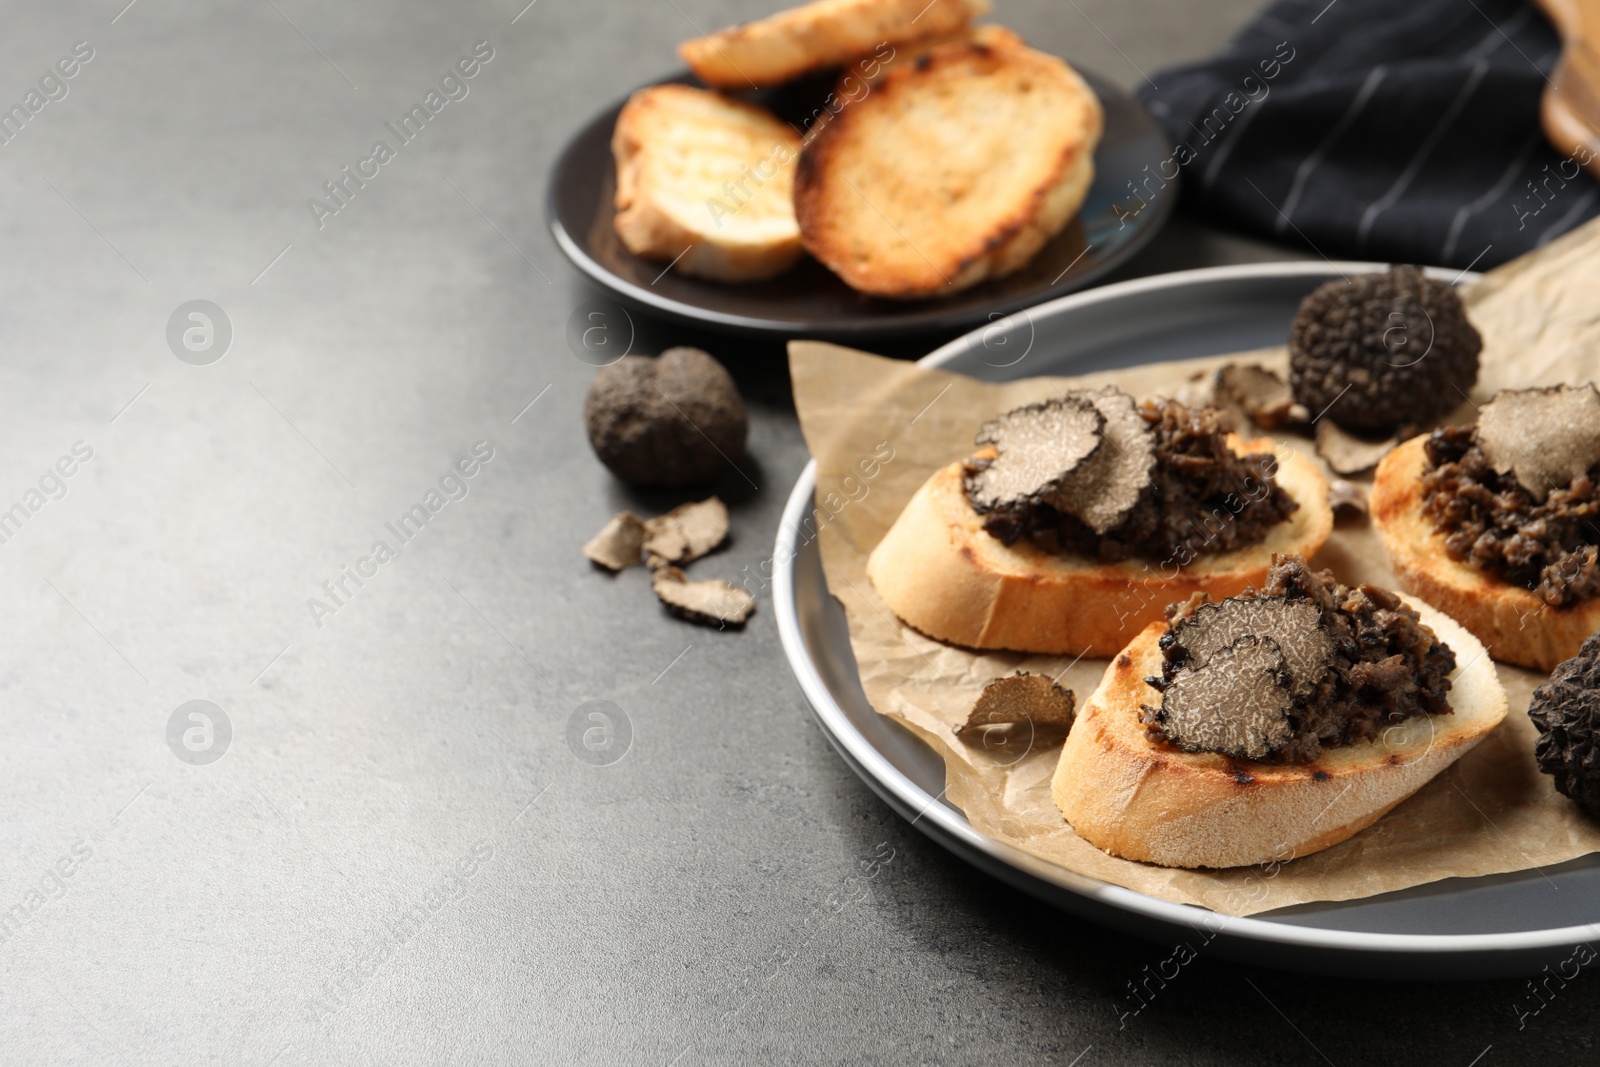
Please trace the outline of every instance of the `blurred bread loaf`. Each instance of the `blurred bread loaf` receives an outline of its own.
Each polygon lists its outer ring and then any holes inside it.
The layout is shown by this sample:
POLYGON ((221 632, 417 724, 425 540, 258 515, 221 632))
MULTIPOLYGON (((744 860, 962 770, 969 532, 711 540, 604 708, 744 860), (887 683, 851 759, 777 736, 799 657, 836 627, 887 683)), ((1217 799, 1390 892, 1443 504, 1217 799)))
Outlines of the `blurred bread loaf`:
POLYGON ((881 46, 948 36, 957 32, 988 10, 987 0, 819 0, 760 20, 724 29, 680 44, 678 52, 698 78, 710 87, 738 89, 776 85, 811 71, 841 65, 873 52, 881 46))
POLYGON ((640 89, 626 103, 616 123, 611 144, 616 163, 615 230, 627 248, 636 255, 673 263, 676 271, 723 281, 757 280, 773 276, 791 266, 802 252, 792 204, 793 179, 800 143, 797 132, 761 108, 705 90, 670 84, 640 89))
POLYGON ((1072 220, 1093 178, 1092 156, 1102 130, 1102 108, 1090 87, 1062 60, 1028 48, 1007 32, 982 40, 960 40, 932 47, 913 62, 892 66, 861 98, 820 122, 803 148, 795 181, 795 210, 804 247, 856 290, 893 299, 943 296, 1019 269, 1072 220))

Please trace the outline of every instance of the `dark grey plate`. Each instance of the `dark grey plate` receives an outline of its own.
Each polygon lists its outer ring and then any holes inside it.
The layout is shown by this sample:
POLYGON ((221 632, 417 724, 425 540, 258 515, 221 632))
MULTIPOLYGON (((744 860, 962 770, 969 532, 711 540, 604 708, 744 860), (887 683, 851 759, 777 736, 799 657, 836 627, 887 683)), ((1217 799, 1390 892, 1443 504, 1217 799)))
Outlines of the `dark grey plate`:
MULTIPOLYGON (((908 731, 874 712, 861 689, 842 608, 828 595, 815 542, 797 543, 797 531, 813 505, 815 470, 811 464, 794 487, 776 541, 775 609, 786 654, 824 730, 840 753, 880 796, 931 838, 992 874, 1064 909, 1156 941, 1200 943, 1219 956, 1299 970, 1380 978, 1472 978, 1531 973, 1570 956, 1576 944, 1600 938, 1600 857, 1588 857, 1542 870, 1473 879, 1453 879, 1353 902, 1309 904, 1240 919, 1162 901, 1069 872, 976 832, 957 808, 941 800, 945 774, 942 761, 908 731)), ((1281 344, 1299 301, 1311 288, 1333 277, 1382 268, 1379 264, 1291 263, 1205 269, 1125 282, 1043 304, 954 341, 921 362, 989 380, 1107 369, 1281 344)))
MULTIPOLYGON (((809 256, 781 276, 760 283, 723 284, 663 270, 666 264, 636 257, 623 247, 613 228, 614 168, 609 139, 624 101, 617 102, 585 126, 565 148, 549 178, 547 218, 558 247, 582 272, 620 298, 660 314, 719 328, 793 336, 862 338, 955 329, 988 321, 995 317, 1089 285, 1131 257, 1153 237, 1170 215, 1178 189, 1174 181, 1140 208, 1128 185, 1154 173, 1171 152, 1164 132, 1132 97, 1097 77, 1083 73, 1105 107, 1105 132, 1095 156, 1096 176, 1077 218, 1021 271, 943 299, 913 302, 879 300, 854 291, 809 256)), ((815 80, 751 97, 801 128, 831 87, 826 81, 815 80)), ((665 81, 697 84, 686 75, 665 81)))

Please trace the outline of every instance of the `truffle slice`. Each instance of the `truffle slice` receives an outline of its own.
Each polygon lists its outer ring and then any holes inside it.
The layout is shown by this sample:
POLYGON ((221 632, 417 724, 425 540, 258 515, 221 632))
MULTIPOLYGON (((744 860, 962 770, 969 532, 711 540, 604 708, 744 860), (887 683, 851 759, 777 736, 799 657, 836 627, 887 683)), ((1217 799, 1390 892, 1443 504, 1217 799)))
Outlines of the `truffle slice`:
POLYGON ((582 553, 593 562, 614 572, 619 571, 640 562, 645 534, 645 523, 631 511, 623 511, 614 516, 582 549, 582 553))
POLYGON ((1163 641, 1163 648, 1181 650, 1181 657, 1173 657, 1179 667, 1192 670, 1204 669, 1216 655, 1245 637, 1268 634, 1280 652, 1294 694, 1307 695, 1327 671, 1335 646, 1323 623, 1321 611, 1310 601, 1267 596, 1233 598, 1200 605, 1186 618, 1177 619, 1163 641))
POLYGON ((1542 772, 1552 775, 1557 791, 1578 803, 1587 813, 1600 819, 1600 632, 1586 639, 1578 655, 1558 665, 1547 683, 1536 689, 1528 713, 1540 734, 1534 753, 1542 772))
POLYGON ((1009 729, 1014 725, 1027 723, 1032 727, 1031 737, 1046 734, 1065 734, 1071 727, 1075 714, 1075 694, 1045 675, 1019 671, 1012 676, 998 679, 986 686, 976 702, 966 722, 954 728, 954 733, 963 740, 985 736, 992 731, 1019 732, 1009 729))
POLYGON ((1335 474, 1352 475, 1363 473, 1375 467, 1400 441, 1393 436, 1379 441, 1369 440, 1346 432, 1327 417, 1317 423, 1315 435, 1315 449, 1335 474))
POLYGON ((1076 394, 1092 402, 1104 419, 1102 447, 1063 481, 1045 502, 1083 521, 1096 535, 1103 535, 1127 516, 1151 481, 1156 461, 1155 436, 1132 397, 1111 386, 1098 391, 1076 394))
POLYGON ((714 496, 703 501, 682 505, 662 515, 643 522, 643 547, 652 570, 668 564, 684 564, 704 556, 722 543, 728 534, 729 519, 726 507, 720 499, 714 496))
POLYGON ((1072 395, 1014 409, 982 425, 974 443, 993 446, 998 455, 968 477, 967 489, 970 502, 979 514, 1035 502, 1055 488, 1063 477, 1073 471, 1101 447, 1101 429, 1104 419, 1092 403, 1072 395))
POLYGON ((1564 489, 1600 462, 1600 395, 1592 383, 1574 387, 1568 386, 1501 392, 1481 411, 1477 426, 1477 443, 1498 474, 1510 473, 1536 500, 1543 501, 1551 489, 1564 489))
POLYGON ((755 609, 756 602, 747 590, 721 579, 689 581, 681 569, 674 566, 663 566, 655 571, 652 580, 653 590, 672 614, 693 623, 720 628, 726 626, 741 627, 755 609))
POLYGON ((1257 425, 1266 430, 1278 430, 1289 424, 1294 403, 1288 384, 1276 373, 1257 364, 1237 364, 1229 363, 1217 371, 1215 387, 1215 406, 1241 412, 1257 425))
POLYGON ((1209 751, 1252 760, 1262 759, 1291 739, 1293 731, 1289 716, 1293 704, 1284 654, 1272 637, 1244 636, 1212 654, 1204 666, 1180 672, 1169 684, 1155 717, 1168 739, 1184 751, 1209 751))

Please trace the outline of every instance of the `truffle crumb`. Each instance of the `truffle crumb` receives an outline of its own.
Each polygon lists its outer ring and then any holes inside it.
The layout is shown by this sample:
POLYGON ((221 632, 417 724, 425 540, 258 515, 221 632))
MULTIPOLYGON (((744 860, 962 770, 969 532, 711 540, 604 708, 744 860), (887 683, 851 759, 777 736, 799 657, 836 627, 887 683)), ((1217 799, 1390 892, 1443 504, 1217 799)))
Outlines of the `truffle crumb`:
POLYGON ((1534 753, 1541 770, 1553 777, 1556 790, 1576 802, 1589 814, 1600 819, 1600 632, 1586 639, 1577 656, 1558 665, 1547 683, 1536 689, 1528 713, 1540 734, 1534 753))
POLYGON ((1033 503, 1052 491, 1064 478, 1101 447, 1101 428, 1105 419, 1090 401, 1071 395, 1012 410, 982 425, 974 443, 993 446, 997 454, 968 475, 968 499, 979 514, 1011 506, 1033 503))
POLYGON ((641 562, 646 525, 640 518, 630 511, 622 511, 610 519, 607 523, 582 549, 583 555, 595 563, 612 571, 616 572, 641 562))
POLYGON ((756 602, 747 590, 721 579, 689 581, 682 570, 674 566, 663 566, 655 571, 652 580, 653 590, 672 614, 693 623, 720 628, 742 626, 755 609, 756 602))
POLYGON ((1269 634, 1280 654, 1295 694, 1305 695, 1319 682, 1330 663, 1335 644, 1323 623, 1322 612, 1311 601, 1262 596, 1251 598, 1232 598, 1219 602, 1199 604, 1187 617, 1173 623, 1170 632, 1162 637, 1162 648, 1183 654, 1175 659, 1175 666, 1203 670, 1215 655, 1250 635, 1269 634))
POLYGON ((987 742, 991 735, 999 733, 1009 742, 1012 734, 1022 734, 1031 738, 1044 734, 1063 735, 1071 728, 1075 715, 1075 694, 1045 675, 1019 671, 1012 676, 998 679, 986 686, 976 702, 966 722, 953 728, 955 735, 966 741, 978 736, 987 742), (1028 724, 1032 731, 1012 729, 1020 724, 1028 724))
POLYGON ((1321 285, 1302 302, 1290 331, 1290 384, 1295 400, 1317 414, 1325 412, 1346 429, 1376 434, 1393 433, 1406 424, 1425 424, 1449 413, 1464 401, 1477 379, 1482 342, 1453 287, 1411 266, 1393 266, 1386 272, 1362 274, 1321 285))
POLYGON ((1258 364, 1240 364, 1228 363, 1217 372, 1215 386, 1216 406, 1240 413, 1265 430, 1277 430, 1289 425, 1294 401, 1288 384, 1276 373, 1258 364))
POLYGON ((669 564, 685 564, 701 557, 718 547, 727 537, 729 526, 728 512, 722 501, 714 496, 702 501, 679 506, 663 515, 644 521, 642 547, 653 570, 669 564))
POLYGON ((1212 654, 1204 665, 1181 672, 1169 685, 1155 717, 1169 740, 1185 751, 1209 751, 1259 761, 1290 740, 1293 730, 1289 715, 1293 705, 1284 655, 1273 638, 1246 634, 1212 654))
POLYGON ((1330 482, 1327 494, 1328 503, 1338 517, 1355 516, 1363 516, 1369 513, 1369 492, 1365 487, 1344 479, 1335 479, 1330 482))
POLYGON ((1324 418, 1317 423, 1315 434, 1315 450, 1327 463, 1330 469, 1337 475, 1357 475, 1373 469, 1400 441, 1397 435, 1378 440, 1372 440, 1352 434, 1342 429, 1330 419, 1324 418))
POLYGON ((1477 443, 1497 474, 1511 473, 1536 501, 1544 501, 1551 490, 1566 488, 1600 462, 1600 395, 1592 382, 1578 387, 1565 386, 1501 392, 1481 411, 1477 426, 1477 443))
POLYGON ((1058 510, 1076 516, 1097 535, 1103 535, 1130 513, 1151 481, 1157 458, 1154 433, 1133 398, 1111 386, 1097 392, 1078 394, 1092 403, 1103 417, 1103 445, 1064 480, 1047 501, 1058 510))

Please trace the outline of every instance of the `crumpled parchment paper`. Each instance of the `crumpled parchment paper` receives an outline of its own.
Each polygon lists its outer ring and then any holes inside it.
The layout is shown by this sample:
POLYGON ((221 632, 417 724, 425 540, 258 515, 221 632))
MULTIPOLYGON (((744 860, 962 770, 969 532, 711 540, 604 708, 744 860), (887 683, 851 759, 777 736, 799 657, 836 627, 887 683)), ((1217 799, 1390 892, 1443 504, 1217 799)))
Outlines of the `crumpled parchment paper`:
MULTIPOLYGON (((792 342, 790 352, 797 412, 818 470, 815 513, 801 539, 817 536, 829 590, 844 605, 861 680, 874 709, 903 723, 945 759, 948 796, 977 830, 1072 871, 1173 902, 1196 904, 1226 915, 1243 915, 1316 900, 1350 900, 1448 878, 1538 869, 1600 850, 1600 827, 1557 793, 1533 761, 1534 730, 1524 711, 1543 675, 1499 664, 1511 706, 1506 721, 1481 744, 1374 825, 1340 845, 1309 856, 1225 871, 1168 869, 1109 856, 1076 836, 1051 799, 1049 785, 1060 748, 1016 742, 991 748, 959 742, 952 734, 987 683, 1020 668, 1060 677, 1084 702, 1097 685, 1107 661, 974 651, 942 645, 899 623, 864 575, 867 557, 914 491, 938 468, 969 453, 978 424, 1000 412, 1074 388, 1112 382, 1136 396, 1171 395, 1229 361, 1259 362, 1284 373, 1288 356, 1282 348, 1067 378, 1035 378, 998 385, 816 342, 792 342)), ((1483 368, 1472 402, 1481 405, 1498 390, 1600 378, 1600 225, 1599 220, 1526 257, 1500 267, 1463 291, 1471 319, 1484 337, 1483 368)), ((1340 521, 1315 562, 1347 581, 1395 585, 1375 534, 1362 518, 1340 521)), ((1310 440, 1281 434, 1278 439, 1314 458, 1310 440)), ((1464 404, 1458 418, 1473 418, 1472 406, 1464 404)))

